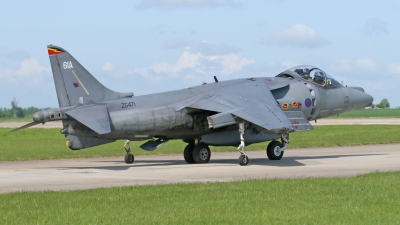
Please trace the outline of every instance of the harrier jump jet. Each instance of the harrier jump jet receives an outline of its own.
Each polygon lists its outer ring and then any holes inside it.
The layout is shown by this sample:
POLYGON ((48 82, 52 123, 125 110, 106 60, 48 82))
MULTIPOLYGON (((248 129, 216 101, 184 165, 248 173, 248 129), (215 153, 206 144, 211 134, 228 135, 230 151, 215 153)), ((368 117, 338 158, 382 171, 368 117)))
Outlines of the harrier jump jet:
POLYGON ((210 146, 238 146, 240 165, 247 165, 249 161, 244 146, 259 142, 270 141, 266 149, 269 160, 280 160, 289 144, 289 134, 293 132, 312 130, 313 128, 309 121, 326 117, 365 107, 372 103, 373 98, 360 87, 345 87, 322 70, 314 66, 300 66, 284 71, 276 76, 219 81, 214 77, 215 82, 179 90, 142 96, 133 96, 133 93, 121 93, 113 91, 104 86, 97 80, 67 51, 57 46, 49 45, 48 51, 60 108, 41 110, 33 115, 34 122, 16 129, 21 129, 41 123, 61 120, 63 125, 61 133, 65 135, 67 145, 72 151, 105 144, 121 139, 127 140, 124 146, 126 152, 125 163, 133 163, 134 157, 130 150, 130 141, 148 140, 141 148, 150 152, 173 139, 180 139, 187 143, 183 153, 185 161, 190 164, 209 162, 211 155, 210 146))

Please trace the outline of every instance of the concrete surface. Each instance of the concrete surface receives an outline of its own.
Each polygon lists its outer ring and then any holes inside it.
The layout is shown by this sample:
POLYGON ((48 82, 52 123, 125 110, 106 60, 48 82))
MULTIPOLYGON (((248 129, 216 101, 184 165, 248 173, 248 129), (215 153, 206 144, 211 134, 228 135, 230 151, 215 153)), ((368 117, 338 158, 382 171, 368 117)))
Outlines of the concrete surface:
POLYGON ((239 152, 213 153, 209 164, 186 164, 182 155, 146 156, 137 156, 133 164, 129 165, 125 164, 122 157, 82 159, 52 160, 17 162, 0 162, 0 193, 5 193, 23 191, 33 191, 52 190, 61 191, 134 185, 162 184, 184 182, 203 182, 230 181, 246 179, 279 178, 324 177, 343 177, 379 171, 395 171, 400 170, 400 144, 386 145, 324 148, 302 149, 288 149, 281 161, 272 161, 268 160, 264 151, 254 151, 248 152, 250 162, 248 166, 238 166, 239 152))

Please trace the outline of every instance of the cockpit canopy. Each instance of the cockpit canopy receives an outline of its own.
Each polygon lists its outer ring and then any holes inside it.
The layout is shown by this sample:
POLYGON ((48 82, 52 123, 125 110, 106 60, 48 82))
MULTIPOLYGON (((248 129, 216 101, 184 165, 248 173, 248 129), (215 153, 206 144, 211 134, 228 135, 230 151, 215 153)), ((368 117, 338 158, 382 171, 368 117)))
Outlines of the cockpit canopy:
POLYGON ((322 70, 314 66, 308 65, 301 65, 303 66, 298 66, 288 69, 290 71, 295 73, 300 76, 305 80, 315 83, 322 86, 333 87, 337 87, 342 86, 341 84, 322 70))

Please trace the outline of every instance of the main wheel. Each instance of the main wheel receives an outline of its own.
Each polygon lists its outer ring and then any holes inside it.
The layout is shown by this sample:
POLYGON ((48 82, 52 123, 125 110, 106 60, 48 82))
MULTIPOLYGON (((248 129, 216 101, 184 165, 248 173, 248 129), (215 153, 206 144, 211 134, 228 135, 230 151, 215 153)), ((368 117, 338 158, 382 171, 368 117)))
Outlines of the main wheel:
POLYGON ((246 166, 249 162, 249 160, 247 156, 242 154, 239 158, 239 164, 242 166, 246 166))
POLYGON ((283 157, 284 151, 281 151, 282 145, 279 141, 271 141, 268 146, 266 150, 267 155, 270 160, 279 160, 283 157))
POLYGON ((194 145, 192 144, 188 144, 185 148, 183 153, 185 161, 189 164, 194 164, 195 162, 193 158, 193 151, 194 145))
POLYGON ((125 162, 128 164, 132 164, 134 161, 134 155, 133 154, 129 152, 129 154, 128 152, 125 156, 125 162))
POLYGON ((211 153, 210 149, 206 144, 200 143, 196 145, 193 150, 193 159, 195 163, 208 163, 210 159, 211 155, 211 153))

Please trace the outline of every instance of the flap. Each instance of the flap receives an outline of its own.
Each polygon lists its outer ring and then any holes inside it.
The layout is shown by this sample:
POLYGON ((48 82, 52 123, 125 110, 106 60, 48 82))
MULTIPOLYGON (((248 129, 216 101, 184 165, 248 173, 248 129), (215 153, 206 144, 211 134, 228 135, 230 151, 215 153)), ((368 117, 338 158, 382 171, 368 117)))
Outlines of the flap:
POLYGON ((66 112, 66 114, 70 116, 76 120, 94 131, 99 134, 105 134, 111 132, 109 115, 107 107, 104 105, 91 105, 89 106, 85 106, 74 109, 70 111, 66 112))
POLYGON ((231 110, 214 115, 207 117, 208 123, 210 128, 218 128, 231 125, 236 124, 236 122, 232 114, 234 112, 239 111, 244 109, 233 109, 235 110, 231 110))

